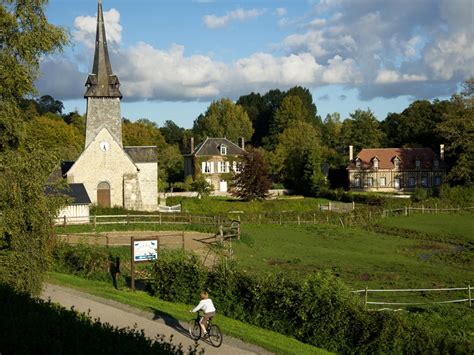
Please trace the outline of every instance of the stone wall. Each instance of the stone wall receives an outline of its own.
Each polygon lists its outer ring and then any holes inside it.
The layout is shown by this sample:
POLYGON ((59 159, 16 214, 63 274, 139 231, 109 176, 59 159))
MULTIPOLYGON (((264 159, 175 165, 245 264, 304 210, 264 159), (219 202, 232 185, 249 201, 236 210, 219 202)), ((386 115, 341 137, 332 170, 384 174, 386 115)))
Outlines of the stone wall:
POLYGON ((86 127, 86 134, 85 147, 87 147, 94 139, 103 127, 107 128, 121 147, 122 145, 122 121, 120 109, 120 98, 101 98, 89 97, 87 100, 87 109, 86 118, 87 122, 86 127))
POLYGON ((142 204, 142 210, 156 210, 158 205, 158 163, 154 162, 148 163, 135 163, 139 169, 138 178, 141 192, 142 204))

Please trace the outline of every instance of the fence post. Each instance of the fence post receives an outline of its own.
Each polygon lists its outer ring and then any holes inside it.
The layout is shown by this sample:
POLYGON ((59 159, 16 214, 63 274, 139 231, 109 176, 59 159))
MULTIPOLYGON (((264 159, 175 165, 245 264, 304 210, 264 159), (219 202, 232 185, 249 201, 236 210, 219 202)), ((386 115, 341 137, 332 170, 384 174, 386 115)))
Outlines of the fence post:
POLYGON ((162 222, 162 216, 160 212, 159 217, 159 223, 161 226, 162 222))
POLYGON ((63 217, 63 226, 66 226, 67 224, 67 218, 65 214, 63 217))
POLYGON ((301 223, 300 219, 300 215, 297 216, 298 224, 299 226, 301 223))
POLYGON ((131 276, 131 287, 132 291, 135 291, 135 275, 134 250, 134 237, 131 237, 131 276))
POLYGON ((408 208, 409 207, 405 206, 405 216, 408 216, 408 208))
POLYGON ((316 214, 313 213, 313 224, 316 224, 316 214))
POLYGON ((261 215, 260 213, 258 219, 259 217, 259 224, 261 224, 261 215))
POLYGON ((364 301, 365 305, 364 306, 365 310, 367 310, 368 294, 368 288, 366 285, 365 290, 365 303, 364 301))
POLYGON ((182 248, 184 251, 185 247, 185 233, 186 232, 182 231, 182 248))
POLYGON ((328 211, 331 211, 332 209, 331 205, 331 201, 329 201, 328 204, 328 211))
POLYGON ((469 303, 469 305, 470 309, 472 306, 471 290, 470 283, 468 286, 469 303))
POLYGON ((352 201, 352 210, 355 210, 355 203, 356 202, 352 201))
POLYGON ((422 214, 424 214, 424 204, 422 204, 422 214))
POLYGON ((128 226, 130 222, 129 219, 129 213, 127 213, 126 222, 126 223, 128 226))
POLYGON ((93 222, 93 226, 95 230, 96 227, 96 215, 94 215, 93 222))

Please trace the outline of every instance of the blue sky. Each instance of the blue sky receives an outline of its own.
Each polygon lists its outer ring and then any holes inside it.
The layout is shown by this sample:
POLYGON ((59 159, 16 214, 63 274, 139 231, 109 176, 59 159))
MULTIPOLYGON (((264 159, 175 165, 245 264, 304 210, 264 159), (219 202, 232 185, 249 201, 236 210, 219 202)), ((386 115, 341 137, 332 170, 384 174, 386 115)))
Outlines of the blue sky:
MULTIPOLYGON (((148 118, 160 124, 169 119, 188 129, 200 113, 204 112, 211 101, 226 97, 237 100, 239 96, 254 92, 264 93, 275 88, 283 90, 299 85, 310 89, 319 113, 323 118, 329 113, 338 112, 345 118, 357 109, 371 109, 381 121, 388 112, 400 112, 416 99, 446 98, 456 91, 459 83, 474 75, 474 0, 408 0, 386 1, 364 0, 272 0, 213 1, 209 0, 102 0, 113 71, 120 77, 123 96, 122 115, 130 119, 148 118)), ((64 102, 66 111, 85 112, 84 83, 92 65, 97 7, 97 0, 50 0, 47 10, 48 21, 68 28, 71 34, 71 45, 62 53, 44 59, 41 64, 42 76, 37 83, 41 95, 48 94, 64 102)))

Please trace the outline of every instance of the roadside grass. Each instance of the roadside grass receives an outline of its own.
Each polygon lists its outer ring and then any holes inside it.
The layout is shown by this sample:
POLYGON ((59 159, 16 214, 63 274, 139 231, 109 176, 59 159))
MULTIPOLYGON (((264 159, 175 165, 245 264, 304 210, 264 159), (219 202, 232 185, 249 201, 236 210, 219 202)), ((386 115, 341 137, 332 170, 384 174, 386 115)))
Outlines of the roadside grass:
MULTIPOLYGON (((154 313, 157 317, 170 317, 182 321, 189 321, 192 317, 188 310, 193 306, 177 303, 167 302, 151 296, 145 292, 141 291, 132 292, 127 288, 115 289, 110 282, 90 280, 73 275, 54 272, 48 272, 46 281, 50 283, 72 288, 87 293, 100 297, 116 301, 133 307, 141 310, 154 313)), ((215 323, 218 324, 225 334, 262 347, 268 350, 281 354, 330 354, 330 352, 300 342, 293 338, 274 332, 253 326, 218 314, 215 318, 215 323)))

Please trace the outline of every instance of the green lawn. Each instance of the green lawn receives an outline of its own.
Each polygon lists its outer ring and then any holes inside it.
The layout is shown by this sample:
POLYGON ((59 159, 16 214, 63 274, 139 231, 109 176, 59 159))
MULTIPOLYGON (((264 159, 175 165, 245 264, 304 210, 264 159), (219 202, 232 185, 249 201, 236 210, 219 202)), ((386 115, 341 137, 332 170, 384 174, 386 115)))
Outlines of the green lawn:
POLYGON ((356 288, 362 288, 367 285, 371 288, 403 288, 448 287, 463 286, 474 280, 474 270, 472 260, 472 250, 458 251, 455 245, 435 241, 411 239, 367 231, 355 228, 344 228, 325 225, 297 226, 261 225, 242 225, 242 241, 233 243, 234 251, 238 265, 249 272, 288 272, 295 275, 324 270, 331 270, 348 284, 356 288), (459 259, 458 254, 463 254, 462 262, 455 262, 459 259))
MULTIPOLYGON (((72 275, 50 272, 47 277, 47 282, 53 283, 69 287, 98 296, 120 302, 142 310, 152 312, 159 316, 165 316, 180 320, 189 321, 191 317, 188 310, 193 306, 177 303, 166 302, 141 291, 132 292, 126 288, 116 290, 110 282, 105 282, 89 280, 72 275)), ((282 335, 278 333, 256 327, 218 314, 214 322, 219 325, 225 334, 242 339, 243 341, 257 345, 279 354, 330 354, 329 352, 300 342, 293 338, 282 335)))

